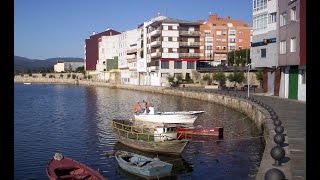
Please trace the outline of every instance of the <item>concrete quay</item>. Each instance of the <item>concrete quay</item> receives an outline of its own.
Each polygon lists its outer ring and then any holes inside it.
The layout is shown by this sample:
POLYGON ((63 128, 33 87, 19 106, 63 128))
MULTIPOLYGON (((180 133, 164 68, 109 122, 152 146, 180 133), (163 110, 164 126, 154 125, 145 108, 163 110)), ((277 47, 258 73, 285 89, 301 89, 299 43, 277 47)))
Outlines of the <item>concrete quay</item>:
POLYGON ((277 114, 285 130, 285 145, 283 145, 285 152, 285 157, 281 162, 281 166, 274 166, 275 161, 270 154, 271 150, 276 144, 273 139, 275 134, 273 121, 268 111, 261 106, 245 98, 247 95, 247 91, 222 91, 215 89, 208 89, 201 87, 170 88, 168 87, 141 86, 114 84, 99 82, 69 79, 30 78, 19 78, 14 78, 14 82, 49 83, 58 83, 73 84, 95 86, 103 86, 113 88, 127 89, 155 93, 159 93, 178 96, 197 99, 215 103, 226 106, 246 114, 250 119, 254 121, 257 127, 264 132, 265 148, 258 172, 256 176, 257 180, 265 179, 265 173, 272 168, 277 168, 284 172, 287 180, 301 180, 306 179, 306 103, 302 101, 293 100, 270 96, 266 96, 262 93, 256 93, 252 92, 250 96, 270 106, 277 114))

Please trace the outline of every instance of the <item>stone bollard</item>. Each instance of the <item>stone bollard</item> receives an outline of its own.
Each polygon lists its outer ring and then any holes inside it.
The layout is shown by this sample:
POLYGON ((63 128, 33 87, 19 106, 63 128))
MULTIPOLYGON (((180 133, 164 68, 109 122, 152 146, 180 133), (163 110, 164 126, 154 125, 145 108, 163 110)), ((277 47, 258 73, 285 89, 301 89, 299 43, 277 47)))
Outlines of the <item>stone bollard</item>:
POLYGON ((274 124, 275 126, 279 126, 283 123, 278 119, 275 119, 277 120, 274 120, 274 124))
POLYGON ((274 129, 277 135, 278 134, 282 134, 284 131, 284 127, 280 125, 281 126, 275 126, 275 129, 274 129))
POLYGON ((281 162, 280 161, 284 158, 285 154, 285 150, 280 146, 276 146, 272 148, 271 151, 271 156, 274 160, 275 158, 275 164, 273 165, 277 166, 281 166, 281 162))
POLYGON ((282 134, 276 134, 274 137, 274 141, 278 146, 282 146, 285 140, 285 136, 282 134))
POLYGON ((285 180, 285 174, 280 170, 276 168, 271 168, 273 169, 269 169, 266 173, 265 176, 265 180, 285 180))

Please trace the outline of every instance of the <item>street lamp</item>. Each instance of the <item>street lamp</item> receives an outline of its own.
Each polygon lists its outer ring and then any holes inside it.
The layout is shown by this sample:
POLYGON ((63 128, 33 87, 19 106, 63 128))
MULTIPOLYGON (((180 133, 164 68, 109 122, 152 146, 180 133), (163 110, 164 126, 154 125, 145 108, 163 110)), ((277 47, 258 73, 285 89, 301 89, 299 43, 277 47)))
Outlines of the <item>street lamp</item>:
POLYGON ((249 92, 250 88, 249 81, 249 74, 251 66, 252 65, 255 63, 250 63, 246 65, 248 67, 247 72, 247 87, 248 91, 247 89, 248 93, 247 96, 249 99, 249 92))

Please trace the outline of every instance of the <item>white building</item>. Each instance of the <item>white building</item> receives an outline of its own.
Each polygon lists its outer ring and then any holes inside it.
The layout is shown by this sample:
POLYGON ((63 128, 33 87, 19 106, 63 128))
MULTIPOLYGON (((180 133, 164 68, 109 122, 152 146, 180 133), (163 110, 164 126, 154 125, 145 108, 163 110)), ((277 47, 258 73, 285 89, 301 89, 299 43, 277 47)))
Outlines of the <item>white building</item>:
POLYGON ((99 58, 96 65, 97 78, 100 80, 106 81, 109 80, 108 65, 108 60, 114 60, 118 58, 118 54, 119 38, 120 34, 116 35, 110 36, 103 36, 99 38, 98 48, 99 50, 99 58))
POLYGON ((264 90, 269 94, 274 95, 275 89, 274 90, 275 69, 278 65, 278 61, 279 47, 278 49, 279 33, 277 28, 278 12, 278 0, 253 0, 253 33, 250 56, 253 68, 259 69, 265 69, 265 73, 268 78, 264 84, 264 90))
POLYGON ((163 86, 168 84, 167 78, 169 74, 176 77, 181 74, 184 78, 192 78, 192 71, 196 69, 196 61, 199 60, 200 54, 199 50, 200 44, 200 24, 194 22, 188 21, 169 18, 161 20, 157 20, 147 25, 146 51, 147 73, 147 85, 158 86, 163 86))
POLYGON ((54 65, 54 71, 57 72, 69 72, 67 71, 71 72, 75 70, 79 67, 80 67, 84 66, 84 62, 58 62, 58 63, 54 65))
POLYGON ((139 81, 138 77, 137 68, 137 43, 139 34, 139 30, 137 29, 133 29, 121 33, 119 37, 119 67, 121 74, 121 82, 122 84, 126 84, 139 85, 138 81, 139 81))

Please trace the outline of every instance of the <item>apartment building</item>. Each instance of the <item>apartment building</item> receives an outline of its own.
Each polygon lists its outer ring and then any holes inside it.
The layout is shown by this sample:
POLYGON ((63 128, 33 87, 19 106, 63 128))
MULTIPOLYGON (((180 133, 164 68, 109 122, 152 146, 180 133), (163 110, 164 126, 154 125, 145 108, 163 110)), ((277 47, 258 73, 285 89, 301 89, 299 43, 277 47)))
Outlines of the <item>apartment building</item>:
POLYGON ((201 66, 205 66, 209 67, 211 66, 215 66, 221 63, 228 64, 227 53, 235 50, 249 48, 251 44, 252 28, 249 24, 243 21, 239 20, 232 19, 231 17, 219 17, 217 14, 209 15, 207 22, 202 20, 198 21, 201 25, 200 26, 201 37, 200 38, 200 58, 199 63, 201 66))
POLYGON ((291 99, 306 100, 306 51, 305 47, 306 41, 306 31, 305 27, 306 23, 305 15, 306 11, 305 0, 285 0, 281 1, 275 0, 253 0, 253 33, 251 53, 250 53, 254 69, 264 69, 264 75, 263 88, 266 93, 273 95, 291 99))
POLYGON ((166 78, 170 75, 174 76, 181 75, 185 78, 192 78, 192 74, 193 70, 196 70, 196 63, 199 59, 200 55, 199 46, 200 48, 200 27, 199 23, 184 20, 180 20, 171 18, 167 18, 162 20, 157 20, 146 26, 146 56, 145 56, 147 64, 147 85, 160 86, 166 85, 168 82, 166 78))
POLYGON ((127 84, 138 85, 138 81, 139 79, 137 71, 137 42, 139 33, 139 29, 133 29, 121 33, 119 37, 119 47, 118 45, 119 53, 119 67, 121 79, 121 83, 123 84, 127 84))
POLYGON ((110 36, 101 36, 98 40, 98 52, 99 50, 98 56, 98 60, 96 65, 97 79, 99 80, 108 81, 109 79, 109 73, 108 71, 115 68, 117 69, 118 67, 118 56, 119 38, 120 34, 116 35, 110 36))
POLYGON ((280 84, 279 90, 279 96, 292 99, 296 99, 306 101, 306 18, 306 0, 284 0, 279 2, 279 19, 280 21, 278 25, 279 29, 279 61, 280 71, 278 76, 281 77, 274 84, 280 84))
POLYGON ((112 29, 109 28, 104 31, 99 33, 95 33, 95 31, 92 36, 91 36, 87 39, 85 39, 85 48, 84 46, 85 54, 84 52, 85 58, 85 70, 90 73, 91 72, 93 71, 94 73, 96 70, 96 66, 99 56, 99 49, 98 45, 99 41, 99 38, 103 36, 111 36, 116 35, 121 33, 112 29))
POLYGON ((139 82, 138 84, 141 85, 149 85, 151 84, 150 73, 151 72, 147 71, 147 52, 148 54, 147 47, 147 26, 156 21, 160 21, 169 18, 165 16, 160 16, 160 14, 157 16, 148 20, 139 25, 138 26, 138 31, 139 33, 137 43, 137 70, 139 82))
POLYGON ((277 20, 279 16, 278 9, 278 0, 253 0, 253 34, 250 55, 252 63, 252 67, 258 69, 264 69, 264 75, 263 88, 265 92, 271 95, 279 95, 279 86, 275 86, 275 80, 280 78, 275 74, 279 73, 278 64, 278 59, 279 51, 278 44, 279 38, 277 26, 278 21, 277 20))

